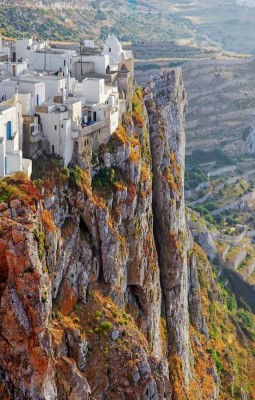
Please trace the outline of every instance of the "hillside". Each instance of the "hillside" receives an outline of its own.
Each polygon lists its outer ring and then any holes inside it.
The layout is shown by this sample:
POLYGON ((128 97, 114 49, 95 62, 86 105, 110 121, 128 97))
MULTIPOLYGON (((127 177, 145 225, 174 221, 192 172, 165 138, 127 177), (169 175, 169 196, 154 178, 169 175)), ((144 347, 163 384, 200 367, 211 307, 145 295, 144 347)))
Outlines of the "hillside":
POLYGON ((187 153, 189 154, 195 149, 211 150, 215 148, 221 148, 227 153, 237 154, 244 150, 244 146, 243 133, 247 127, 251 126, 254 120, 255 92, 255 86, 253 78, 255 62, 252 60, 241 61, 235 60, 215 60, 196 63, 187 63, 182 67, 189 103, 187 113, 187 153))
POLYGON ((141 0, 133 1, 122 0, 118 2, 114 0, 110 2, 88 0, 85 6, 84 2, 78 0, 61 2, 51 1, 42 1, 35 5, 32 1, 8 1, 2 1, 0 12, 0 23, 4 36, 15 36, 36 34, 43 38, 77 40, 77 37, 104 39, 108 32, 113 32, 123 41, 148 40, 152 41, 163 40, 168 42, 174 40, 176 44, 201 49, 206 51, 211 50, 217 54, 223 51, 229 51, 245 53, 252 53, 254 49, 254 22, 255 10, 250 9, 248 14, 245 8, 237 7, 234 0, 216 1, 211 0, 191 2, 187 0, 179 3, 164 0, 159 3, 152 0, 145 2, 141 0))
POLYGON ((186 98, 180 69, 166 70, 154 77, 152 84, 144 93, 138 87, 134 94, 131 113, 126 114, 122 125, 115 131, 110 140, 91 156, 84 154, 74 160, 71 169, 64 168, 55 156, 38 158, 34 165, 33 183, 20 174, 0 180, 0 313, 1 317, 0 392, 4 399, 62 399, 79 400, 92 399, 182 400, 199 399, 212 400, 244 397, 255 400, 254 372, 255 368, 255 317, 244 305, 238 304, 233 294, 218 280, 201 248, 194 243, 186 222, 184 194, 184 167, 185 145, 184 118, 186 98))

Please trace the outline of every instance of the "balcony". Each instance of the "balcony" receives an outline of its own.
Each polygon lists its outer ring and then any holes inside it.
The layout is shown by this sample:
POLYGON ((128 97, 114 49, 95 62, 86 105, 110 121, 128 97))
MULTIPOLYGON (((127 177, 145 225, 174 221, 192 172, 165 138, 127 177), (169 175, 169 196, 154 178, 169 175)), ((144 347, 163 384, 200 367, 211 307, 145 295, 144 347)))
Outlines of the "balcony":
POLYGON ((100 129, 104 128, 108 126, 109 122, 106 118, 105 120, 93 123, 93 124, 86 126, 83 127, 83 128, 76 131, 72 131, 72 138, 75 139, 80 138, 78 137, 83 137, 92 133, 100 129))

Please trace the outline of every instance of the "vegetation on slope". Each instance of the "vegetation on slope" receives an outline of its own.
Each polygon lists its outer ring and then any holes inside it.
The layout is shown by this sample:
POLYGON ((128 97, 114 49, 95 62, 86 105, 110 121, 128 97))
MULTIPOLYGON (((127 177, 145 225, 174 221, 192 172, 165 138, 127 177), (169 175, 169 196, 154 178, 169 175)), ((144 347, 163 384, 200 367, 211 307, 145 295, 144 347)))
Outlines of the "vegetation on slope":
MULTIPOLYGON (((200 247, 194 244, 194 254, 198 261, 198 270, 201 289, 201 295, 204 315, 205 315, 209 330, 210 339, 206 343, 203 337, 192 329, 193 340, 193 349, 195 352, 195 366, 198 376, 201 375, 201 355, 199 347, 197 344, 201 340, 205 360, 208 354, 210 354, 215 364, 220 380, 220 390, 219 399, 223 400, 234 399, 241 399, 241 394, 247 396, 251 399, 255 399, 255 318, 253 314, 247 310, 238 307, 234 296, 225 286, 223 282, 217 280, 213 275, 209 264, 207 258, 200 247)), ((206 362, 203 367, 207 369, 206 362)))

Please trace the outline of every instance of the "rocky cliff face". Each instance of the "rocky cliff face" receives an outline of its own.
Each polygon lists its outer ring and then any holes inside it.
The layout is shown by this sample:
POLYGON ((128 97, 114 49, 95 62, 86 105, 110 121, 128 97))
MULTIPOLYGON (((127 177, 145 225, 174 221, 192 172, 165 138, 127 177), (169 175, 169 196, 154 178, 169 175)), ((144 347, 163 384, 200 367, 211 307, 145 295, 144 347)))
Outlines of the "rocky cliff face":
POLYGON ((162 289, 162 308, 166 318, 169 335, 169 344, 171 351, 177 354, 182 361, 185 375, 185 383, 189 382, 190 375, 189 334, 188 287, 187 251, 191 244, 190 238, 186 228, 184 194, 183 187, 185 143, 184 120, 184 113, 186 105, 186 96, 183 85, 180 70, 174 71, 162 71, 153 81, 145 98, 149 114, 149 122, 152 154, 154 226, 155 236, 158 252, 162 289))
MULTIPOLYGON (((126 115, 122 124, 112 136, 109 142, 90 158, 86 155, 75 160, 72 170, 63 169, 57 160, 46 158, 38 159, 35 165, 36 184, 39 190, 22 176, 7 178, 0 184, 1 203, 0 208, 0 343, 2 350, 0 354, 0 395, 2 399, 85 399, 139 399, 148 400, 171 399, 216 399, 218 395, 218 377, 213 356, 205 350, 209 344, 207 289, 213 281, 207 260, 194 246, 186 224, 183 188, 185 142, 184 119, 186 100, 180 70, 166 70, 155 77, 144 94, 138 89, 134 92, 132 113, 126 115)), ((218 299, 217 290, 210 288, 210 302, 218 299)))

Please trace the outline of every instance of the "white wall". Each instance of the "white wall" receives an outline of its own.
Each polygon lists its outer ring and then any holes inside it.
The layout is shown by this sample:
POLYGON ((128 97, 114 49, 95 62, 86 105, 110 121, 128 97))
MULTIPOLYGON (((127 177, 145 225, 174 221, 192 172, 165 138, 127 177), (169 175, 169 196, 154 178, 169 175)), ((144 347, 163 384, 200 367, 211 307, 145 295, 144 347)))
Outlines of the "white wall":
POLYGON ((33 115, 35 111, 35 106, 39 105, 45 101, 45 84, 42 82, 29 82, 20 80, 19 89, 20 93, 25 92, 25 93, 29 92, 32 94, 31 99, 31 108, 28 113, 29 115, 33 115))
POLYGON ((17 85, 17 83, 12 82, 14 81, 7 80, 5 81, 0 82, 0 101, 1 103, 2 96, 6 96, 7 101, 10 97, 11 99, 15 92, 15 88, 17 85))
POLYGON ((98 121, 102 121, 108 117, 109 113, 109 109, 107 109, 104 105, 100 104, 98 104, 93 106, 92 106, 91 110, 92 114, 92 120, 93 118, 93 113, 96 112, 96 120, 98 121))
MULTIPOLYGON (((5 160, 6 152, 5 145, 5 141, 1 141, 0 144, 0 177, 4 177, 5 175, 5 160)), ((1 127, 0 129, 1 131, 1 127)))
POLYGON ((18 99, 21 103, 22 109, 22 115, 31 115, 31 93, 25 93, 27 94, 19 93, 18 95, 18 99))
POLYGON ((105 86, 104 79, 88 78, 87 78, 82 81, 82 94, 85 99, 86 102, 95 103, 104 103, 105 101, 105 95, 104 90, 105 92, 105 86))
POLYGON ((52 152, 52 146, 54 146, 54 152, 64 158, 65 166, 71 161, 73 149, 73 145, 71 137, 71 120, 69 117, 69 111, 60 113, 39 113, 41 120, 43 133, 45 137, 50 143, 50 152, 52 152))
POLYGON ((25 81, 25 77, 21 76, 19 81, 15 80, 7 80, 0 82, 0 93, 6 95, 7 99, 10 99, 15 93, 17 86, 20 93, 26 94, 30 93, 32 101, 31 102, 30 109, 26 109, 27 114, 34 114, 34 108, 37 104, 37 94, 39 101, 39 105, 45 101, 45 84, 42 82, 25 81))
POLYGON ((117 129, 118 125, 118 121, 119 115, 118 111, 115 112, 111 114, 110 115, 110 128, 109 126, 110 134, 111 134, 117 129))
POLYGON ((106 74, 106 69, 107 67, 110 63, 109 59, 109 55, 95 55, 91 56, 83 56, 82 60, 85 62, 93 62, 94 64, 94 72, 100 74, 106 74))
POLYGON ((7 130, 6 125, 7 127, 7 122, 10 121, 12 125, 12 132, 13 134, 18 131, 19 134, 19 125, 17 115, 17 111, 16 107, 12 106, 9 107, 3 110, 0 110, 0 112, 2 116, 2 132, 0 132, 0 136, 7 138, 7 133, 6 135, 7 130))
POLYGON ((63 147, 62 152, 65 164, 65 166, 68 166, 72 159, 73 149, 73 141, 71 137, 71 119, 62 121, 64 126, 64 128, 61 128, 62 143, 63 147))
POLYGON ((81 106, 81 101, 71 102, 69 104, 68 99, 66 103, 67 108, 70 112, 71 113, 71 117, 72 121, 76 121, 80 122, 81 118, 82 111, 81 106))
POLYGON ((15 77, 19 76, 24 73, 27 69, 27 63, 25 62, 20 63, 16 62, 17 63, 12 63, 8 64, 8 72, 9 72, 11 76, 15 77))
MULTIPOLYGON (((4 176, 15 172, 23 170, 23 157, 21 149, 22 147, 22 121, 21 104, 17 101, 16 105, 3 107, 0 110, 0 172, 0 176, 4 176), (12 125, 11 134, 12 132, 12 138, 7 140, 7 123, 10 121, 12 125), (5 172, 5 157, 6 159, 7 168, 5 172)), ((18 96, 16 95, 14 99, 16 101, 18 96)))
POLYGON ((22 162, 22 166, 23 170, 26 174, 28 177, 29 179, 32 173, 32 160, 23 158, 22 162))
POLYGON ((16 60, 23 59, 23 61, 27 60, 29 57, 30 53, 35 52, 35 50, 37 50, 44 49, 48 42, 43 42, 37 43, 39 42, 35 42, 30 38, 25 38, 21 39, 17 39, 15 43, 16 53, 16 60))
POLYGON ((16 60, 18 60, 22 58, 24 60, 26 60, 28 56, 29 52, 27 48, 27 47, 32 45, 32 39, 28 39, 25 38, 21 39, 17 39, 15 44, 16 50, 16 60))
POLYGON ((45 56, 44 52, 38 53, 40 52, 31 52, 29 55, 29 68, 40 71, 49 71, 54 72, 59 71, 60 68, 64 69, 66 65, 69 69, 72 65, 72 61, 73 55, 67 53, 63 54, 47 53, 46 56, 46 64, 45 61, 45 56))
POLYGON ((16 132, 13 137, 12 140, 6 140, 6 152, 11 153, 13 153, 19 150, 19 132, 16 132))
POLYGON ((48 100, 49 98, 52 99, 62 90, 64 90, 66 85, 65 83, 66 79, 65 78, 61 79, 54 79, 54 77, 51 81, 51 79, 46 79, 44 80, 46 93, 46 99, 48 100))
POLYGON ((18 151, 17 153, 6 153, 7 159, 7 174, 11 174, 23 170, 22 159, 22 151, 18 151))

